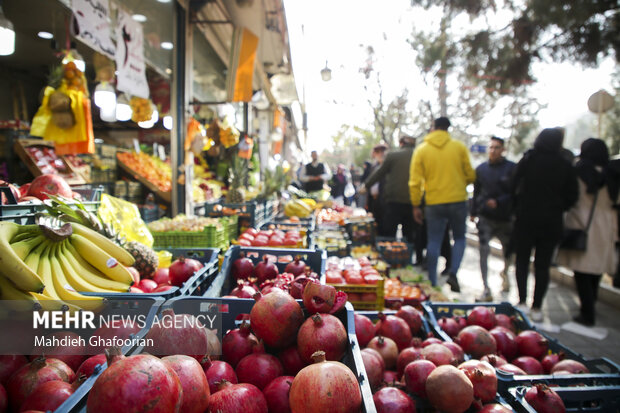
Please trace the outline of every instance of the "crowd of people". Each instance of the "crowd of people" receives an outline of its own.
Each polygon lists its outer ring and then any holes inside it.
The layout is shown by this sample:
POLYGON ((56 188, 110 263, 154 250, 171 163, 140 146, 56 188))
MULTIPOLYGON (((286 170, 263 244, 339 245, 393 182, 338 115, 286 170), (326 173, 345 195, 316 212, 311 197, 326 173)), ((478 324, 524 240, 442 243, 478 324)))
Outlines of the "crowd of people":
POLYGON ((560 128, 543 128, 530 149, 515 163, 505 158, 505 140, 495 136, 490 137, 487 149, 488 159, 474 169, 471 164, 469 150, 463 143, 450 137, 450 119, 441 116, 435 120, 431 130, 417 146, 415 138, 402 135, 397 149, 391 150, 384 144, 375 145, 360 175, 340 164, 333 175, 326 164, 319 162, 317 152, 312 152, 312 162, 299 168, 298 177, 302 189, 310 192, 329 187, 333 198, 365 208, 375 216, 377 235, 394 238, 400 225, 405 240, 414 245, 415 264, 426 268, 431 285, 438 285, 438 263, 440 255, 446 258, 446 265, 441 275, 448 276, 446 282, 454 292, 460 292, 458 272, 465 251, 467 219, 475 223, 479 238, 480 270, 483 293, 477 300, 490 301, 494 299, 489 284, 488 260, 491 240, 497 237, 502 247, 503 267, 500 273, 503 293, 510 290, 509 269, 513 260, 519 301, 516 305, 534 321, 541 321, 543 304, 550 280, 550 267, 556 263, 572 270, 580 302, 580 312, 574 318, 575 322, 592 327, 596 322, 595 307, 599 285, 603 274, 616 275, 613 285, 620 286, 617 243, 619 230, 618 199, 620 184, 620 161, 611 161, 607 146, 603 140, 591 138, 584 140, 577 158, 563 146, 564 130, 560 128), (533 252, 534 294, 528 307, 528 281, 533 252), (473 183, 473 195, 468 194, 467 187, 473 183))

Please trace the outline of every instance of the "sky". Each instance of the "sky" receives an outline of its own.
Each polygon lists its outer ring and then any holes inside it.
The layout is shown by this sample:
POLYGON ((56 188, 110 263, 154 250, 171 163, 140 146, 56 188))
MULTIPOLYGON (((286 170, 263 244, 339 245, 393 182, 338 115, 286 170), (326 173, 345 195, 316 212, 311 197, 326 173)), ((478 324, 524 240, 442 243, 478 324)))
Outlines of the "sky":
MULTIPOLYGON (((366 127, 372 123, 372 115, 368 101, 368 94, 363 90, 364 80, 359 70, 367 56, 365 45, 373 45, 377 58, 375 68, 381 75, 385 100, 389 101, 407 87, 412 107, 416 105, 417 97, 435 96, 435 91, 425 86, 415 66, 415 54, 406 40, 411 37, 413 25, 422 30, 432 28, 431 22, 439 17, 439 12, 411 8, 409 0, 284 0, 294 73, 301 102, 305 104, 308 115, 308 150, 320 150, 331 145, 332 136, 336 134, 343 124, 366 127), (320 72, 327 64, 332 71, 332 78, 329 82, 322 81, 320 72)), ((541 127, 565 126, 587 112, 587 100, 590 95, 602 88, 612 93, 611 78, 615 63, 608 59, 596 69, 585 69, 575 64, 534 64, 533 73, 538 80, 531 88, 531 95, 547 107, 538 114, 541 127)), ((496 126, 500 120, 500 113, 490 113, 478 131, 481 135, 502 134, 496 126)), ((493 19, 497 22, 507 21, 508 15, 500 11, 493 19)), ((465 18, 457 22, 460 27, 467 28, 472 22, 465 18)))

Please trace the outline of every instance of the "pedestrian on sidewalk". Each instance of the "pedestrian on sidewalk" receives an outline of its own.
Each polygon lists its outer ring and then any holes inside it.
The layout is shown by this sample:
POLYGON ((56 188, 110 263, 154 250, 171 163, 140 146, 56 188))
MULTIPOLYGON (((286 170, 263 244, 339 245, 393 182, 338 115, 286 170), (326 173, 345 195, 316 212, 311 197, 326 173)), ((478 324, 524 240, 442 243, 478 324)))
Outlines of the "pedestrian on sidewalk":
POLYGON ((429 279, 433 286, 437 284, 437 263, 446 228, 449 224, 454 238, 454 245, 452 249, 450 274, 447 282, 455 293, 460 291, 457 275, 464 253, 465 245, 466 222, 468 211, 466 186, 475 181, 475 172, 471 166, 469 150, 463 143, 452 138, 448 132, 450 121, 445 116, 436 119, 432 130, 414 152, 409 177, 409 188, 414 217, 421 226, 425 215, 427 223, 427 260, 429 279), (420 207, 423 193, 425 198, 424 214, 420 207))
POLYGON ((561 239, 563 231, 563 214, 576 203, 578 196, 578 186, 576 173, 572 165, 561 154, 563 135, 557 128, 548 128, 542 130, 534 142, 534 147, 526 152, 515 168, 515 174, 512 185, 512 191, 515 202, 515 228, 514 232, 516 260, 516 277, 519 296, 519 308, 529 314, 532 321, 542 321, 543 316, 541 310, 550 280, 550 268, 552 257, 561 239), (532 249, 535 249, 534 271, 535 283, 533 302, 529 313, 526 305, 527 297, 527 286, 532 249))
POLYGON ((579 200, 568 212, 565 221, 566 228, 587 230, 587 243, 586 250, 582 251, 560 248, 557 263, 572 270, 578 295, 580 300, 580 312, 573 320, 587 326, 593 326, 595 322, 595 304, 597 300, 599 285, 603 273, 613 274, 616 268, 616 258, 615 244, 618 239, 617 211, 613 208, 618 199, 618 177, 608 169, 609 153, 606 143, 599 139, 589 138, 582 143, 581 150, 576 166, 579 185, 579 200))
POLYGON ((488 281, 488 258, 490 251, 489 242, 493 237, 497 237, 501 243, 504 260, 504 267, 500 274, 503 281, 502 288, 504 292, 509 291, 509 282, 507 273, 512 253, 510 243, 513 227, 513 204, 510 183, 516 164, 504 158, 504 140, 493 135, 488 146, 488 161, 482 163, 476 169, 476 178, 470 214, 471 220, 477 224, 479 243, 480 267, 484 290, 478 301, 492 301, 492 296, 488 281))

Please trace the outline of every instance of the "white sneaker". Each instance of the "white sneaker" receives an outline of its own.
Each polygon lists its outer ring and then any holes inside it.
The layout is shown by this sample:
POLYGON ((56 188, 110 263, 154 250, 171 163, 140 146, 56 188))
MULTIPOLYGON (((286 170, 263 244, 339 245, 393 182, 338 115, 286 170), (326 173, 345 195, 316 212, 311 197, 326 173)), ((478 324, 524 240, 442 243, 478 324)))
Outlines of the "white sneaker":
POLYGON ((535 322, 539 322, 543 321, 543 315, 541 310, 539 309, 532 309, 530 312, 529 316, 531 320, 535 322))
POLYGON ((529 315, 530 311, 529 307, 525 304, 524 303, 520 303, 515 306, 518 310, 520 310, 525 316, 529 315))

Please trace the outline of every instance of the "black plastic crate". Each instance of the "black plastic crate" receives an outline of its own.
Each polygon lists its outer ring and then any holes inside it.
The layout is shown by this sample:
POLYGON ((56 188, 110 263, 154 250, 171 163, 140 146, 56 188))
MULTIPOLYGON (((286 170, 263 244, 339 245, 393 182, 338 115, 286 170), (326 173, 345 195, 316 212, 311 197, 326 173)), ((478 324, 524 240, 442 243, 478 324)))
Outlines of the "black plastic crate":
MULTIPOLYGON (((316 222, 315 217, 316 216, 312 215, 310 217, 304 218, 298 218, 299 220, 299 224, 300 224, 306 227, 311 231, 314 231, 316 227, 316 222)), ((290 218, 284 215, 279 215, 275 217, 274 217, 272 221, 275 222, 279 223, 286 222, 290 220, 290 218)))
MULTIPOLYGON (((122 314, 141 315, 146 315, 145 322, 145 327, 140 330, 135 336, 136 339, 141 339, 145 337, 154 318, 159 312, 160 308, 165 300, 160 297, 132 294, 120 294, 108 298, 108 305, 116 306, 120 311, 122 308, 122 314), (148 308, 148 312, 144 313, 148 308)), ((96 380, 107 367, 107 364, 104 364, 95 369, 95 373, 81 384, 79 388, 60 406, 53 413, 86 412, 86 405, 88 393, 94 384, 96 380)), ((135 346, 126 346, 121 349, 122 355, 132 355, 136 348, 135 346)))
POLYGON ((345 227, 350 240, 354 246, 361 245, 375 245, 376 229, 376 223, 373 217, 368 218, 345 221, 345 227))
POLYGON ((220 217, 225 216, 222 211, 222 208, 228 208, 240 211, 236 214, 238 217, 238 224, 240 229, 250 227, 257 228, 263 223, 263 215, 261 211, 265 208, 259 208, 256 202, 248 202, 235 204, 231 203, 205 203, 197 206, 196 208, 202 212, 201 216, 212 217, 220 217))
POLYGON ((394 238, 388 237, 381 237, 377 236, 375 239, 376 248, 383 260, 389 264, 391 268, 403 268, 412 265, 412 256, 414 252, 414 245, 405 241, 405 240, 398 241, 394 238), (391 243, 400 242, 404 248, 399 250, 386 248, 387 247, 382 244, 387 242, 391 243))
POLYGON ((205 292, 204 297, 220 297, 229 293, 236 287, 235 281, 231 274, 232 265, 242 251, 255 265, 261 261, 265 255, 276 257, 276 265, 280 273, 282 273, 287 264, 293 260, 296 256, 300 256, 309 267, 320 276, 325 273, 327 255, 323 250, 275 248, 251 247, 243 247, 235 245, 229 248, 225 254, 220 273, 217 278, 205 292))

